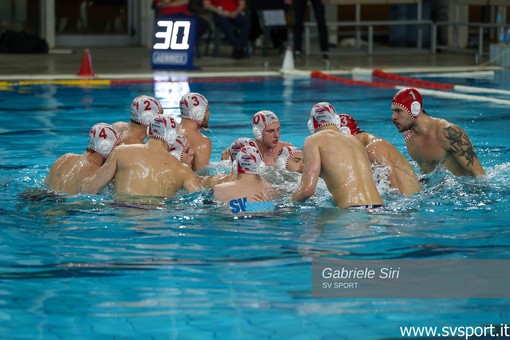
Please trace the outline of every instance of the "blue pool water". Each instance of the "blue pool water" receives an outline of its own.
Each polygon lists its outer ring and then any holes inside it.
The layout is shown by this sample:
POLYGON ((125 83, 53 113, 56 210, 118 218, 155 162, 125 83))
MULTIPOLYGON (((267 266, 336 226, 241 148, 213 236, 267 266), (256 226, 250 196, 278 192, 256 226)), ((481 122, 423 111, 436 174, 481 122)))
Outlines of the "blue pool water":
MULTIPOLYGON (((178 196, 162 206, 126 207, 117 206, 107 191, 104 195, 60 197, 37 194, 52 163, 65 152, 82 153, 86 146, 88 129, 96 122, 128 121, 130 101, 141 93, 158 96, 168 113, 175 112, 179 97, 190 90, 207 95, 211 112, 209 137, 213 140, 213 171, 222 170, 218 155, 234 138, 251 135, 250 118, 258 109, 274 110, 282 121, 282 140, 301 146, 308 133, 306 123, 311 106, 318 101, 330 101, 339 111, 353 114, 361 128, 388 140, 407 156, 404 142, 390 120, 390 100, 396 91, 388 89, 353 87, 315 79, 269 79, 240 82, 185 82, 121 85, 106 87, 78 87, 47 85, 10 87, 0 92, 0 206, 2 226, 0 233, 0 338, 47 339, 107 338, 208 339, 367 339, 400 338, 400 326, 473 326, 510 323, 510 299, 457 299, 313 298, 311 290, 311 263, 313 258, 438 260, 510 258, 509 197, 510 172, 509 107, 501 103, 425 96, 423 105, 432 116, 440 116, 457 124, 467 132, 488 175, 486 180, 456 178, 442 170, 429 175, 423 191, 410 197, 394 195, 384 185, 380 186, 387 210, 375 212, 342 210, 334 207, 323 185, 316 196, 304 204, 294 204, 287 198, 278 203, 278 212, 252 218, 235 218, 225 206, 204 203, 207 193, 178 196)), ((509 73, 499 72, 490 79, 436 79, 442 82, 497 89, 510 89, 509 73)), ((510 96, 497 93, 480 96, 510 100, 510 96)), ((289 181, 286 185, 292 189, 296 184, 289 181)))

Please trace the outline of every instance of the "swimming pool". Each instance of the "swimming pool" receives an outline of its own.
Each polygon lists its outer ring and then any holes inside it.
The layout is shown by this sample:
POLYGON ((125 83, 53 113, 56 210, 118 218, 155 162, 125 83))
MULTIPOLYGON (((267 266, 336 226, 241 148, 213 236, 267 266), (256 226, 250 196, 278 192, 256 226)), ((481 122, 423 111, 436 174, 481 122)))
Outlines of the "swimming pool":
MULTIPOLYGON (((467 132, 489 177, 484 181, 454 177, 440 170, 430 175, 423 191, 410 197, 396 196, 380 185, 387 209, 379 212, 351 211, 336 208, 322 187, 318 196, 298 206, 285 199, 278 204, 278 212, 251 218, 237 218, 224 206, 203 203, 207 193, 180 196, 161 206, 119 206, 107 195, 60 197, 26 194, 40 188, 51 164, 65 152, 82 153, 86 147, 88 129, 96 122, 128 120, 131 100, 139 94, 153 94, 161 100, 167 112, 175 112, 179 97, 190 90, 203 93, 209 100, 211 113, 209 137, 213 140, 213 160, 219 170, 219 154, 234 138, 251 135, 250 117, 262 108, 274 111, 282 122, 282 140, 301 146, 308 133, 306 122, 312 104, 329 100, 339 111, 353 114, 362 128, 388 140, 407 156, 404 142, 390 120, 390 100, 396 91, 390 89, 353 87, 316 79, 290 79, 270 78, 232 82, 194 81, 128 84, 103 87, 78 87, 53 85, 13 86, 0 93, 2 124, 0 128, 0 200, 2 223, 0 234, 0 334, 8 338, 208 338, 231 339, 284 338, 366 339, 399 338, 401 326, 473 326, 510 323, 509 299, 457 299, 313 298, 311 291, 311 263, 313 258, 438 260, 510 258, 509 201, 510 163, 508 106, 487 101, 474 101, 425 96, 424 106, 428 113, 454 122, 467 132)), ((488 79, 435 79, 439 81, 497 89, 510 89, 508 73, 500 72, 488 79)), ((505 99, 503 93, 483 96, 505 99)))

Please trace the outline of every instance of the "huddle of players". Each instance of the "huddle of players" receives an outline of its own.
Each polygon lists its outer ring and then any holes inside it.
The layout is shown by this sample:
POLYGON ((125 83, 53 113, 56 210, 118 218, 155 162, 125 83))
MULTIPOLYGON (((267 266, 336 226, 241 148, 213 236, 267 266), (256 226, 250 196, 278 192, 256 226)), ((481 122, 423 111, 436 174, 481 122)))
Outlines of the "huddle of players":
MULTIPOLYGON (((232 173, 200 177, 194 172, 208 166, 211 155, 211 141, 199 131, 207 128, 210 114, 207 99, 199 93, 190 93, 183 96, 180 102, 181 122, 180 127, 174 118, 164 114, 161 106, 155 98, 144 96, 136 97, 131 107, 131 122, 99 123, 93 126, 89 134, 89 145, 83 155, 67 154, 59 158, 52 166, 46 180, 49 189, 73 194, 82 193, 97 193, 113 180, 116 194, 128 196, 153 196, 169 198, 175 196, 180 188, 192 193, 205 187, 213 187, 215 199, 225 202, 245 196, 250 201, 265 201, 275 196, 271 186, 260 176, 265 166, 273 166, 282 171, 294 171, 302 173, 300 185, 292 195, 294 201, 303 201, 314 195, 319 177, 323 178, 337 206, 344 208, 352 207, 373 208, 384 205, 371 174, 373 166, 383 165, 388 171, 389 185, 402 194, 410 195, 420 190, 420 184, 411 164, 390 142, 360 130, 352 116, 337 113, 334 107, 326 102, 317 103, 312 108, 308 125, 312 135, 305 139, 303 151, 289 144, 280 141, 280 122, 273 112, 265 110, 257 112, 252 118, 253 138, 238 138, 222 154, 222 159, 231 159, 232 173)), ((409 88, 398 92, 392 100, 392 119, 399 132, 403 132, 410 155, 424 172, 430 172, 440 164, 456 175, 480 176, 485 175, 467 135, 459 128, 444 120, 431 117, 424 111, 422 97, 416 89, 409 88)))

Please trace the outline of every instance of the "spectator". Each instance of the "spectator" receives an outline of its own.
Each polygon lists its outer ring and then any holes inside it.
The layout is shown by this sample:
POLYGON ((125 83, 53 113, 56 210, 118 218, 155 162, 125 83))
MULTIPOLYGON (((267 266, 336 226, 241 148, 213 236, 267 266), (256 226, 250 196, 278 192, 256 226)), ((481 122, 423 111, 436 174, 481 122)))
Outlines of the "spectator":
MULTIPOLYGON (((302 54, 302 39, 305 19, 306 7, 308 0, 284 0, 286 4, 292 5, 294 16, 293 32, 294 38, 294 54, 299 58, 302 54)), ((329 52, 328 33, 326 25, 325 12, 325 3, 329 2, 329 0, 310 0, 312 4, 319 34, 319 43, 323 59, 329 59, 329 52)))
POLYGON ((237 59, 243 59, 247 54, 247 45, 249 37, 251 25, 250 18, 246 12, 246 4, 245 0, 204 0, 204 8, 212 12, 213 16, 214 24, 223 31, 229 44, 233 47, 232 58, 237 59))
POLYGON ((177 18, 188 19, 193 18, 196 22, 196 41, 202 38, 205 33, 210 29, 208 21, 204 18, 192 12, 189 8, 190 0, 153 0, 153 7, 156 11, 157 17, 166 17, 171 16, 177 18))

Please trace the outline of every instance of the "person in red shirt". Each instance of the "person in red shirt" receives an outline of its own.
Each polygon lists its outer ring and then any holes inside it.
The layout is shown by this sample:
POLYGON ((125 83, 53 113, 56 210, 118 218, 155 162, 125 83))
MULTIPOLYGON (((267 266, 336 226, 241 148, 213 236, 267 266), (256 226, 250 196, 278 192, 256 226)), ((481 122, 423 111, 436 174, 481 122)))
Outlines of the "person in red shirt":
POLYGON ((170 16, 178 18, 182 18, 186 19, 191 17, 195 19, 197 27, 197 35, 196 39, 197 41, 210 29, 208 21, 204 18, 190 11, 189 6, 190 0, 153 0, 153 7, 156 11, 157 17, 166 17, 170 16))
POLYGON ((233 48, 232 57, 235 59, 243 59, 246 55, 246 49, 249 37, 251 26, 251 20, 245 10, 247 8, 245 0, 203 0, 204 8, 212 12, 215 25, 223 31, 228 42, 233 48))

